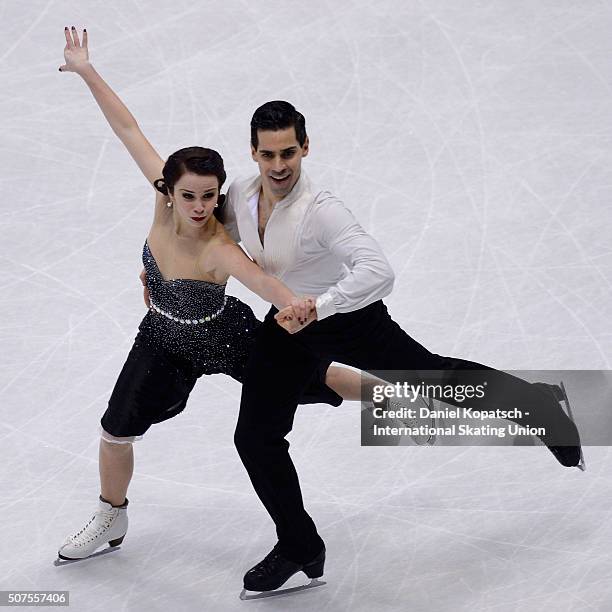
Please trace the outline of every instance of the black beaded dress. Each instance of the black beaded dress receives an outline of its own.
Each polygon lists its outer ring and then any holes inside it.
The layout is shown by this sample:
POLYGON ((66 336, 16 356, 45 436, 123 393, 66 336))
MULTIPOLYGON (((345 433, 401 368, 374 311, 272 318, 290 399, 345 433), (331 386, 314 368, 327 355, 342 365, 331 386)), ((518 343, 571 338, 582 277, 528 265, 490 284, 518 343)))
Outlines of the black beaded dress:
MULTIPOLYGON (((107 441, 121 443, 138 439, 154 424, 171 418, 182 412, 197 379, 203 375, 223 373, 243 383, 250 353, 261 325, 249 306, 234 297, 225 294, 225 285, 193 279, 164 279, 146 241, 143 250, 143 258, 151 304, 149 311, 140 324, 138 333, 111 395, 107 409, 101 420, 101 434, 107 441)), ((326 374, 330 361, 322 361, 309 386, 303 391, 300 403, 326 403, 337 406, 343 399, 325 384, 326 374)), ((275 380, 271 377, 270 388, 273 394, 275 380)))
POLYGON ((167 352, 192 362, 196 375, 225 373, 242 382, 242 373, 257 329, 261 324, 249 306, 234 297, 225 294, 225 285, 200 280, 182 279, 164 279, 146 241, 143 250, 143 259, 151 303, 151 309, 138 328, 154 345, 163 347, 167 352))

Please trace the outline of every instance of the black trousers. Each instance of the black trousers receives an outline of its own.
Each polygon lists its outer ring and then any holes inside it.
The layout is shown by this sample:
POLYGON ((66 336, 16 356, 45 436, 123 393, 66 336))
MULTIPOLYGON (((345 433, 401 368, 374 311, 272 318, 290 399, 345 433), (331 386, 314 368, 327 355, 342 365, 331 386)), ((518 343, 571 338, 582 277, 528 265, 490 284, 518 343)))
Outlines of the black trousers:
MULTIPOLYGON (((246 371, 242 392, 240 412, 235 434, 235 444, 257 494, 275 523, 281 552, 286 558, 301 563, 309 562, 324 546, 311 518, 304 508, 297 474, 289 454, 289 444, 285 438, 291 430, 298 401, 321 360, 337 361, 380 376, 380 370, 393 370, 394 382, 434 382, 447 384, 470 383, 476 375, 482 380, 482 371, 487 370, 487 391, 482 399, 470 399, 468 405, 474 409, 507 409, 518 408, 530 414, 528 418, 515 419, 520 425, 544 426, 565 436, 568 444, 578 439, 577 430, 556 401, 541 389, 518 378, 477 363, 432 353, 405 333, 390 317, 381 300, 351 313, 337 314, 311 324, 296 334, 290 335, 278 325, 273 317, 277 310, 272 308, 261 327, 246 371)), ((446 398, 449 404, 465 405, 446 398)))

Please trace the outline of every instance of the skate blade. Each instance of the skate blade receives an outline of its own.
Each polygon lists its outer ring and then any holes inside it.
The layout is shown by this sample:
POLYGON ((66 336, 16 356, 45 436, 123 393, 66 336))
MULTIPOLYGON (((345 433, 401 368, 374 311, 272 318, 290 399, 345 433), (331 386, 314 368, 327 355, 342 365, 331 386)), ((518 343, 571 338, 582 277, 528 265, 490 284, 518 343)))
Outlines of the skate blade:
POLYGON ((311 582, 305 585, 283 589, 279 589, 271 591, 257 592, 248 591, 244 588, 241 592, 239 598, 244 601, 274 597, 278 597, 295 593, 307 590, 328 584, 324 581, 317 578, 311 580, 311 582))
MULTIPOLYGON (((560 380, 560 386, 563 396, 563 400, 566 406, 567 412, 570 419, 575 423, 575 421, 572 410, 566 390, 563 382, 560 380)), ((586 470, 586 465, 583 453, 582 446, 581 444, 580 451, 580 458, 579 462, 575 467, 584 473, 586 470)))
POLYGON ((112 552, 120 549, 120 545, 115 547, 109 547, 103 550, 94 553, 88 556, 83 558, 73 559, 63 559, 59 557, 54 561, 54 566, 58 567, 66 565, 91 559, 95 557, 101 556, 112 552))

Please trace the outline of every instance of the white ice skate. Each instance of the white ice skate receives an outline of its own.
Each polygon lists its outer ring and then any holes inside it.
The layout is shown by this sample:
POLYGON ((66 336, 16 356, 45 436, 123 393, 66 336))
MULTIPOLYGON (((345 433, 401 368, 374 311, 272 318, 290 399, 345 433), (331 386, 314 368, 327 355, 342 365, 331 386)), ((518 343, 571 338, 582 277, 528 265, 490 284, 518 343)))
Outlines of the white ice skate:
POLYGON ((426 408, 430 410, 435 410, 434 400, 420 395, 417 400, 413 402, 405 398, 387 398, 385 409, 389 411, 395 411, 398 415, 407 410, 412 410, 415 416, 412 418, 408 416, 399 416, 395 418, 401 422, 403 426, 415 429, 423 427, 425 433, 417 433, 409 436, 414 444, 420 446, 433 446, 436 441, 436 434, 430 432, 436 428, 436 419, 433 417, 421 417, 420 412, 421 408, 426 408))
MULTIPOLYGON (((84 559, 93 555, 97 549, 108 543, 110 548, 100 552, 108 552, 121 544, 127 531, 128 525, 127 508, 128 500, 120 507, 114 507, 100 499, 98 509, 81 530, 67 538, 58 551, 58 558, 66 562, 84 559)), ((63 564, 58 560, 55 565, 63 564)))

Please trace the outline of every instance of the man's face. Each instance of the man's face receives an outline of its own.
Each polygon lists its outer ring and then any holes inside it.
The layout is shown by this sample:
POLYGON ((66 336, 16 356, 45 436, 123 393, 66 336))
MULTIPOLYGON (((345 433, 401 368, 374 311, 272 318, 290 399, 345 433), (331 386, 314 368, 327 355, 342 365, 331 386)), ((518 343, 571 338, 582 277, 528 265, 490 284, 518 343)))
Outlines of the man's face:
POLYGON ((276 131, 258 130, 258 150, 251 147, 252 157, 258 164, 263 186, 273 199, 274 203, 279 201, 288 195, 299 178, 302 158, 308 154, 308 137, 302 148, 298 143, 294 127, 290 127, 285 129, 276 131))

